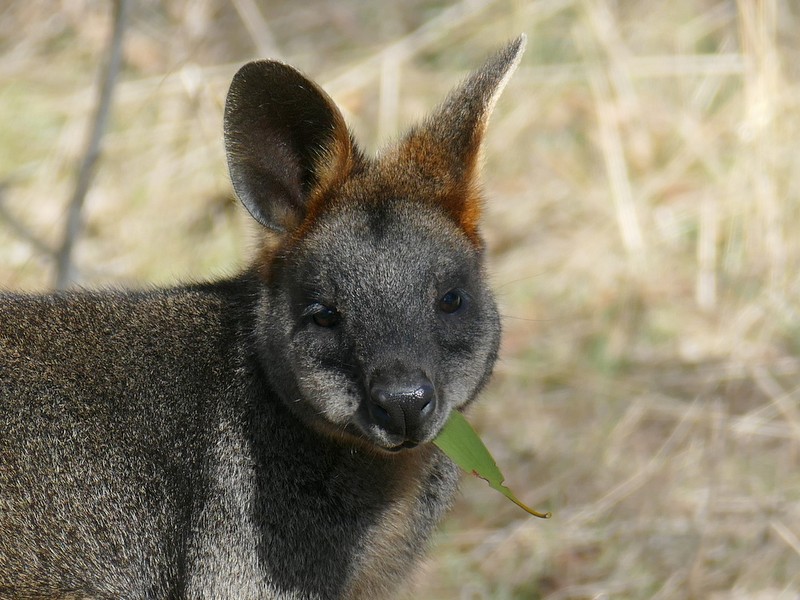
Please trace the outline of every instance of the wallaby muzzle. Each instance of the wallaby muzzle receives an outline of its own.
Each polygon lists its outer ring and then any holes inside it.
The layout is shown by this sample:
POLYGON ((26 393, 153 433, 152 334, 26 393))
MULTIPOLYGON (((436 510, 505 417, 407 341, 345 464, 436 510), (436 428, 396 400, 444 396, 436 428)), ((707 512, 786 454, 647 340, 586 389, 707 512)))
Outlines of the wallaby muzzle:
POLYGON ((421 371, 406 374, 382 373, 370 382, 368 398, 368 412, 374 422, 392 436, 403 440, 399 447, 410 448, 426 440, 430 431, 429 423, 436 410, 437 400, 433 383, 421 371))

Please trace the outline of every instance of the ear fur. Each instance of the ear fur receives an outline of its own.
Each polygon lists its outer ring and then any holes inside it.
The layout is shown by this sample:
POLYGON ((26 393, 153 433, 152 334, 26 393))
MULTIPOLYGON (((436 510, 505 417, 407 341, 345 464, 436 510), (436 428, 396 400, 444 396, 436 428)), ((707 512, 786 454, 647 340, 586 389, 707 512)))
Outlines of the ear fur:
POLYGON ((264 226, 278 232, 291 231, 302 222, 311 202, 349 174, 357 152, 340 111, 323 90, 292 67, 279 62, 266 60, 247 63, 234 76, 227 98, 224 117, 224 134, 229 171, 235 192, 252 216, 264 226))
MULTIPOLYGON (((251 215, 265 227, 280 233, 296 230, 330 190, 343 183, 359 164, 364 165, 365 161, 350 135, 341 112, 322 89, 290 66, 274 61, 256 61, 243 66, 233 79, 225 106, 224 129, 227 159, 234 190, 251 215)), ((399 181, 426 183, 426 188, 436 190, 436 199, 476 244, 480 245, 477 229, 480 213, 480 199, 477 176, 481 145, 488 120, 499 95, 520 61, 527 39, 522 34, 470 75, 421 125, 413 129, 380 163, 387 173, 406 173, 399 181)))
POLYGON ((472 73, 459 87, 454 90, 431 116, 402 140, 391 158, 398 163, 413 164, 418 176, 436 183, 436 188, 444 191, 440 200, 448 212, 472 239, 477 239, 477 227, 480 214, 480 201, 477 178, 481 145, 489 118, 500 94, 521 60, 527 37, 523 34, 487 60, 483 66, 472 73))

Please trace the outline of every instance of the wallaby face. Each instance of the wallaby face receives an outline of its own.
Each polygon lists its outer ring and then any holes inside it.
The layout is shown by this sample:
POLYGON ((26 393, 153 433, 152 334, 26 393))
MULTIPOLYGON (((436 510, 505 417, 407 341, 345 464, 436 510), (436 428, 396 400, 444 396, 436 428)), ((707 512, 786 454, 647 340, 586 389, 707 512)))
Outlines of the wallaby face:
POLYGON ((234 189, 247 210, 266 229, 264 246, 249 270, 230 280, 147 292, 84 292, 39 296, 0 293, 0 584, 0 597, 365 599, 391 597, 424 551, 432 531, 451 503, 457 484, 457 467, 430 443, 452 412, 471 403, 491 373, 500 340, 499 316, 484 273, 484 247, 478 231, 481 198, 477 174, 481 141, 493 104, 519 60, 526 40, 521 36, 470 76, 428 119, 375 159, 366 157, 352 139, 340 112, 324 91, 291 67, 272 61, 250 62, 235 75, 226 104, 224 124, 228 162, 234 189))
POLYGON ((496 307, 482 277, 481 253, 444 214, 418 206, 409 198, 390 195, 320 217, 312 230, 285 256, 275 262, 259 338, 264 341, 264 356, 281 363, 273 382, 299 413, 328 432, 352 435, 384 449, 395 450, 429 441, 439 432, 451 410, 470 402, 490 371, 500 335, 496 307))

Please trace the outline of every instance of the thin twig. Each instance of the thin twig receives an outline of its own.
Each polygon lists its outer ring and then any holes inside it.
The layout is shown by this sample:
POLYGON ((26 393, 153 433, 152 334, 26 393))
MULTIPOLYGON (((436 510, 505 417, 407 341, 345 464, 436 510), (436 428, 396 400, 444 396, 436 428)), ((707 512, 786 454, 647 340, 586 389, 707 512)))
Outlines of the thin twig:
POLYGON ((72 258, 74 246, 83 229, 82 212, 84 201, 93 178, 96 164, 100 154, 101 141, 107 127, 113 94, 122 59, 122 44, 126 23, 129 0, 113 0, 113 28, 109 42, 108 59, 101 82, 96 112, 91 127, 88 143, 78 175, 74 193, 69 203, 64 235, 56 257, 56 269, 54 285, 58 289, 64 289, 74 277, 72 258))

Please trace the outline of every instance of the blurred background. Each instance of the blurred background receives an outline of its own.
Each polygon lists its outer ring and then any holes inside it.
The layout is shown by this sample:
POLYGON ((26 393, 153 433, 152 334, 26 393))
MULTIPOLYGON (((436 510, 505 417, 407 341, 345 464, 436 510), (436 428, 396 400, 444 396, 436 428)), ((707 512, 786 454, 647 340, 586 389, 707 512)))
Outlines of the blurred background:
MULTIPOLYGON (((492 277, 504 317, 505 339, 495 378, 470 416, 520 498, 554 514, 548 522, 531 518, 478 480, 466 477, 456 509, 438 533, 431 555, 406 597, 441 599, 708 598, 796 599, 800 593, 800 138, 800 6, 790 0, 551 0, 373 1, 139 0, 130 4, 124 33, 122 66, 72 259, 74 280, 81 286, 163 285, 230 274, 247 264, 257 237, 250 220, 233 199, 222 150, 221 113, 229 80, 243 61, 275 56, 300 68, 329 90, 367 150, 375 151, 424 114, 490 52, 522 31, 529 37, 527 54, 496 108, 485 145, 486 233, 492 277)), ((54 285, 56 260, 94 116, 103 65, 108 61, 113 3, 105 0, 7 0, 0 7, 0 289, 49 290, 54 285)))

